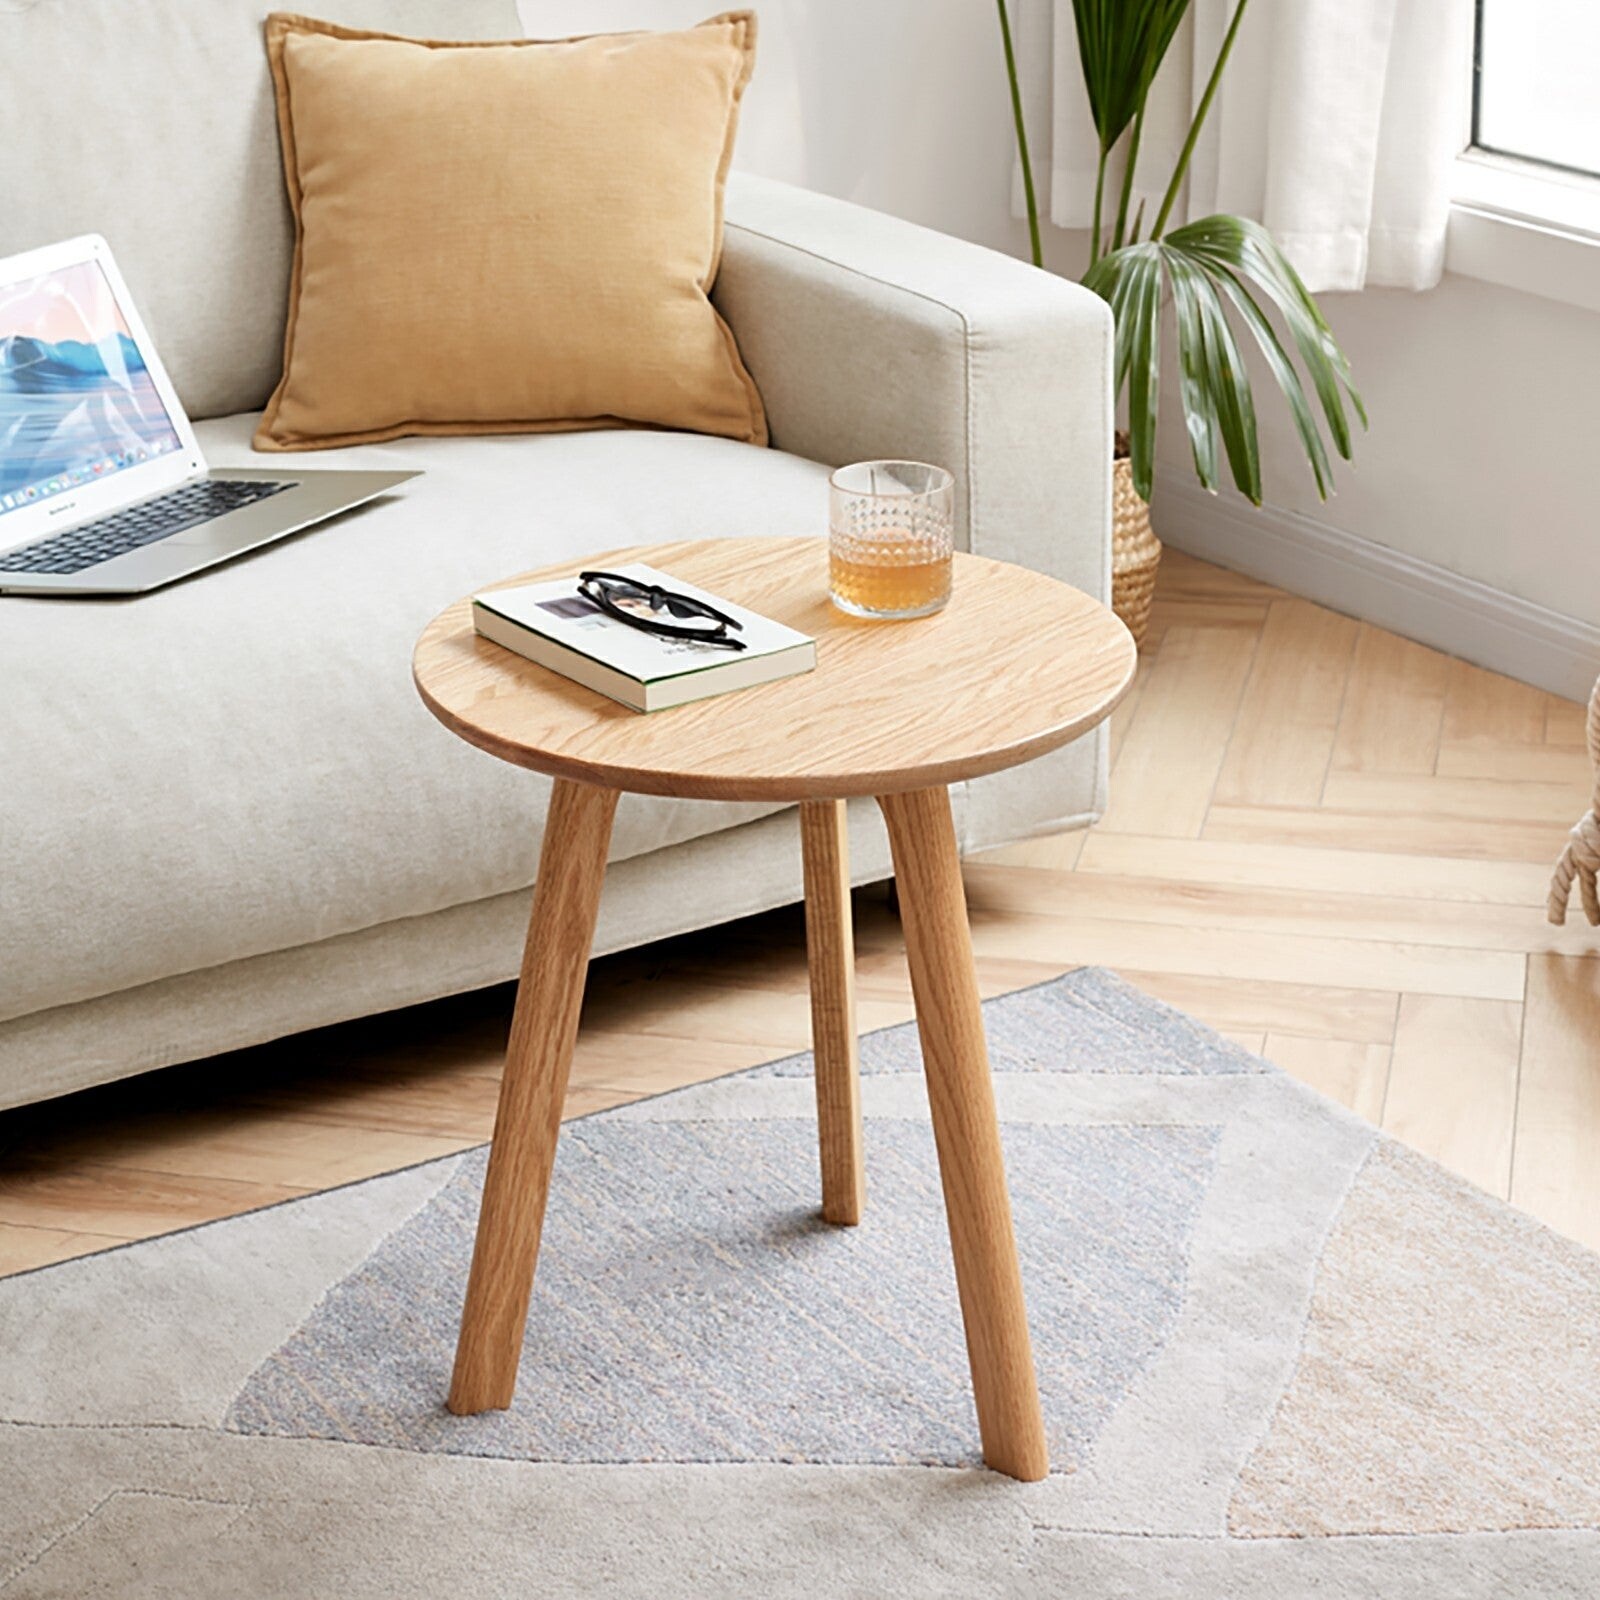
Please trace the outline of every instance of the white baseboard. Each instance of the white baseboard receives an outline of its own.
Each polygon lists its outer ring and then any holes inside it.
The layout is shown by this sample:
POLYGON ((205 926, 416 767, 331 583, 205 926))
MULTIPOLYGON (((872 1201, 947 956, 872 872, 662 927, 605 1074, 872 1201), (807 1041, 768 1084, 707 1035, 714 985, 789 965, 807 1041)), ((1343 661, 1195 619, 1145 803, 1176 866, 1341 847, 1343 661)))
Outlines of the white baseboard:
POLYGON ((1154 519, 1159 537, 1173 547, 1569 699, 1586 701, 1600 672, 1600 628, 1508 594, 1477 581, 1295 513, 1269 507, 1255 509, 1242 499, 1210 495, 1189 477, 1175 471, 1158 475, 1154 519))

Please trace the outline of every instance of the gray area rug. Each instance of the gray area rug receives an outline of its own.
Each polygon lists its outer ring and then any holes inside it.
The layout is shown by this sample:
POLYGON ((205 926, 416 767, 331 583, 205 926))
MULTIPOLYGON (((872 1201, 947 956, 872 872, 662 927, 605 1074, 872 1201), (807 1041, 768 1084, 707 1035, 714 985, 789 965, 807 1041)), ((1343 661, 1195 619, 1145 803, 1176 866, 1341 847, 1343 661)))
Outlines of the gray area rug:
POLYGON ((1534 1597, 1600 1594, 1600 1260, 1451 1177, 1192 1021, 1088 968, 985 1006, 1053 1468, 1046 1483, 1023 1486, 982 1471, 914 1027, 888 1029, 862 1041, 870 1197, 859 1229, 820 1223, 808 1056, 572 1122, 563 1132, 516 1404, 507 1412, 455 1419, 442 1407, 484 1166, 480 1151, 232 1220, 0 1282, 0 1597, 652 1595, 945 1595, 1534 1597))

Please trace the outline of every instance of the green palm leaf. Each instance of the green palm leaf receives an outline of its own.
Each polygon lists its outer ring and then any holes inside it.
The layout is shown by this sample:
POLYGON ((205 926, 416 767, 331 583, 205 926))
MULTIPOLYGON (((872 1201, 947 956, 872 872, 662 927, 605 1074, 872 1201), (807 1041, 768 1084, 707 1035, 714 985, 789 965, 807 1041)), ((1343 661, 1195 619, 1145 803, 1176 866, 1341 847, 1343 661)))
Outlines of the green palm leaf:
POLYGON ((1073 6, 1080 58, 1091 112, 1102 151, 1109 151, 1142 107, 1149 89, 1191 0, 1076 0, 1073 6))
POLYGON ((1321 496, 1331 489, 1330 459, 1302 379, 1263 309, 1263 299, 1278 311, 1314 390, 1335 449, 1348 460, 1352 445, 1345 397, 1364 427, 1367 418, 1343 353, 1292 265, 1261 226, 1235 217, 1213 216, 1102 256, 1087 273, 1084 283, 1109 302, 1116 322, 1117 382, 1127 384, 1131 457, 1135 487, 1148 498, 1153 484, 1164 290, 1170 290, 1174 311, 1181 398, 1197 475, 1208 490, 1219 487, 1219 455, 1225 455, 1234 484, 1257 505, 1262 500, 1259 443, 1254 399, 1241 348, 1228 314, 1230 307, 1254 340, 1288 405, 1321 496))
POLYGON ((1343 458, 1350 459, 1351 437, 1341 394, 1346 391, 1363 428, 1367 422, 1365 410, 1353 384, 1349 366, 1322 314, 1296 271, 1268 231, 1260 224, 1238 216, 1216 215, 1188 224, 1167 234, 1165 239, 1218 269, 1253 281, 1281 312, 1316 390, 1336 446, 1343 458))
POLYGON ((1326 500, 1332 489, 1332 471, 1327 451, 1298 374, 1274 329, 1245 285, 1229 271, 1218 268, 1216 279, 1256 341, 1285 398, 1312 471, 1320 497, 1326 500))

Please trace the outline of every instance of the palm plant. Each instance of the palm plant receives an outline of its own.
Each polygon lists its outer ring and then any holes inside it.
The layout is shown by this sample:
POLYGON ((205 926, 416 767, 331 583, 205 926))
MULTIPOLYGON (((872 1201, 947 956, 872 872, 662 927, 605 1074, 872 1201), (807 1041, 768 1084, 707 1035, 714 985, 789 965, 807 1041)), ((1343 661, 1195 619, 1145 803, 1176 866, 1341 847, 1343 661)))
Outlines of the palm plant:
MULTIPOLYGON (((1152 487, 1160 380, 1161 332, 1166 300, 1174 307, 1181 400, 1197 476, 1211 491, 1218 487, 1219 444, 1238 489, 1259 506, 1262 493, 1255 401, 1230 309, 1254 340, 1285 398, 1322 498, 1331 488, 1331 459, 1303 380, 1264 307, 1277 310, 1308 377, 1334 447, 1347 461, 1351 454, 1351 430, 1345 397, 1364 428, 1367 418, 1348 365, 1316 303, 1282 250, 1261 224, 1232 215, 1213 215, 1169 229, 1168 222, 1250 1, 1238 1, 1155 217, 1142 239, 1143 204, 1129 217, 1146 109, 1153 82, 1192 0, 1074 0, 1075 32, 1099 149, 1089 264, 1082 281, 1111 305, 1116 326, 1116 393, 1127 395, 1129 448, 1134 485, 1148 499, 1152 487), (1107 167, 1125 137, 1126 160, 1112 222, 1105 221, 1107 167)), ((1038 210, 1006 0, 997 0, 1022 169, 1034 265, 1043 265, 1038 210)))

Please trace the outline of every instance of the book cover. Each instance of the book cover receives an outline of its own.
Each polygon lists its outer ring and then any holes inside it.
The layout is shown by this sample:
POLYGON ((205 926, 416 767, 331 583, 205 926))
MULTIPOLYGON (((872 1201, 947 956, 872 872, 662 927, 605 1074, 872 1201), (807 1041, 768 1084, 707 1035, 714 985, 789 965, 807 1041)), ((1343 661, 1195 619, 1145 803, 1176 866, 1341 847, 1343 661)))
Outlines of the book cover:
POLYGON ((810 670, 815 666, 815 642, 809 636, 641 562, 615 568, 619 575, 700 599, 743 624, 736 635, 747 648, 737 653, 707 643, 656 636, 616 620, 579 593, 576 573, 568 578, 483 592, 473 599, 474 624, 479 634, 639 710, 654 710, 810 670))

